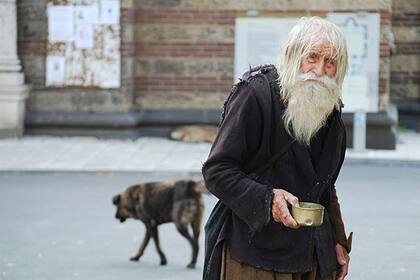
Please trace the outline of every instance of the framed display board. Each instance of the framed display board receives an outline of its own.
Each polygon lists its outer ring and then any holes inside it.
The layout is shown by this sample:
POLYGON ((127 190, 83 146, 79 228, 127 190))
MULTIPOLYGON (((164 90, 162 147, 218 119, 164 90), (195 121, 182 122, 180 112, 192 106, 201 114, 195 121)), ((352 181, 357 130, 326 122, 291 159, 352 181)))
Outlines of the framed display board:
POLYGON ((120 88, 120 4, 119 0, 68 0, 60 2, 60 5, 55 5, 53 1, 49 2, 47 9, 48 19, 48 38, 46 62, 46 87, 60 87, 73 86, 107 88, 120 88))

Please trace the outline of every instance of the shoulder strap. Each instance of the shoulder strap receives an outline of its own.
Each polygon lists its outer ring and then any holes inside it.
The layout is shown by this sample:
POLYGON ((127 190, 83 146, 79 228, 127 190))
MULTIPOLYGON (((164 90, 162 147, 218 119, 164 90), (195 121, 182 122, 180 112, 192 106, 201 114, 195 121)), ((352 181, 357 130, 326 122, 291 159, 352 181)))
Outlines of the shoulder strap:
POLYGON ((288 151, 291 146, 296 140, 294 139, 286 145, 282 147, 280 151, 276 154, 264 165, 258 169, 254 172, 251 173, 251 176, 257 177, 264 172, 270 167, 280 158, 288 151))

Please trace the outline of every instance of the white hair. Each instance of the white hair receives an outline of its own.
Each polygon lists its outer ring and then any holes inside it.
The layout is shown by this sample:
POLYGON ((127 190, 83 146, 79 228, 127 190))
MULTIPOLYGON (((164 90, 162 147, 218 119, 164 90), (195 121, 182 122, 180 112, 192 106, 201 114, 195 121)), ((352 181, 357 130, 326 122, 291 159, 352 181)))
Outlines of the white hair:
POLYGON ((281 57, 277 68, 279 72, 279 81, 282 96, 286 101, 289 95, 289 91, 293 86, 299 73, 301 63, 302 59, 306 57, 314 46, 322 43, 326 43, 331 46, 331 49, 334 53, 332 58, 336 60, 337 70, 335 76, 336 81, 338 86, 337 91, 341 96, 341 89, 344 78, 347 71, 348 61, 348 56, 345 37, 342 31, 334 24, 315 15, 314 17, 302 17, 297 24, 292 28, 284 45, 283 45, 281 57))

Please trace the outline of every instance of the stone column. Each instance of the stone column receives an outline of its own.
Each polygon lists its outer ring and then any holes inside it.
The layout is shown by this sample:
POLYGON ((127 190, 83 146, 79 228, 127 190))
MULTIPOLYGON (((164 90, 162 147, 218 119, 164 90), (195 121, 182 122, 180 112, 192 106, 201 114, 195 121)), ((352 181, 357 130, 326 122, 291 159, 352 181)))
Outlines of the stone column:
POLYGON ((25 107, 25 101, 27 97, 28 88, 24 83, 24 76, 21 70, 20 60, 17 55, 17 29, 16 6, 16 0, 0 0, 0 88, 0 137, 15 137, 22 136, 23 132, 23 128, 25 107))

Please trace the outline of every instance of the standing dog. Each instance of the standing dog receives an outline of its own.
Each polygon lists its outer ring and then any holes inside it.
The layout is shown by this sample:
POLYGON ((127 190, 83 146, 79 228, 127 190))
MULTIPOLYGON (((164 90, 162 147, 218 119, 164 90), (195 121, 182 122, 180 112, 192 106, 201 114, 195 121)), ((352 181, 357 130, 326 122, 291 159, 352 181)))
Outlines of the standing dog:
POLYGON ((157 226, 164 223, 173 222, 180 234, 188 240, 192 247, 192 258, 187 267, 194 268, 196 263, 199 248, 198 242, 203 211, 204 207, 199 189, 203 183, 202 181, 197 182, 189 180, 179 180, 181 181, 169 182, 146 183, 129 187, 123 190, 123 192, 113 197, 113 204, 117 207, 116 218, 123 222, 128 218, 139 219, 146 225, 146 232, 142 243, 137 254, 129 259, 133 261, 138 261, 143 254, 146 247, 150 239, 153 238, 160 258, 160 264, 164 266, 167 262, 166 258, 160 247, 157 226), (187 229, 190 224, 192 228, 192 237, 187 229))

